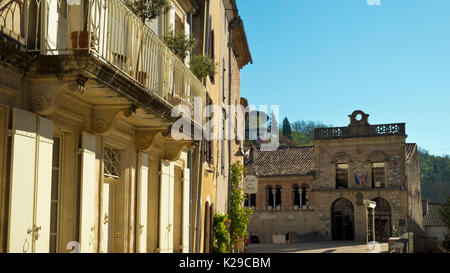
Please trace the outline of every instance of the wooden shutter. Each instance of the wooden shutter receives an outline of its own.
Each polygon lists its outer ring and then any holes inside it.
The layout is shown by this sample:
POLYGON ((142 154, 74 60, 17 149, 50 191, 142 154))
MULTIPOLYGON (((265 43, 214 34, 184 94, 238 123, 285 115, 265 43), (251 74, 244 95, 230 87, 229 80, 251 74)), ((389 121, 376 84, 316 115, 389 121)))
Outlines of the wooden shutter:
POLYGON ((95 188, 96 190, 95 181, 96 183, 95 174, 95 156, 96 136, 83 132, 82 136, 81 163, 82 170, 81 171, 81 189, 80 212, 80 247, 82 253, 94 253, 95 217, 95 188))
POLYGON ((160 252, 165 253, 169 252, 169 204, 168 200, 169 196, 170 172, 170 163, 167 161, 162 161, 161 164, 160 192, 160 252))
POLYGON ((38 150, 37 148, 38 153, 37 157, 38 163, 36 164, 37 170, 36 208, 35 225, 39 230, 39 236, 36 241, 35 252, 42 253, 49 253, 50 235, 51 196, 52 176, 52 167, 53 145, 53 121, 40 117, 38 117, 39 138, 37 140, 38 150))
POLYGON ((184 170, 183 192, 183 210, 182 214, 183 220, 183 235, 182 233, 183 239, 183 253, 188 253, 189 251, 189 245, 190 223, 190 216, 189 218, 190 212, 190 169, 186 168, 184 170))
POLYGON ((32 252, 32 234, 28 231, 33 229, 34 184, 35 178, 36 134, 36 130, 37 118, 35 114, 14 107, 13 113, 12 130, 11 159, 11 165, 10 206, 8 226, 8 236, 7 251, 13 253, 32 252))
POLYGON ((101 253, 105 253, 109 252, 109 242, 110 238, 109 229, 109 223, 112 215, 110 215, 110 199, 111 187, 109 183, 105 183, 103 184, 102 205, 102 214, 100 215, 101 219, 102 227, 102 238, 101 253))
POLYGON ((137 191, 138 195, 137 222, 137 253, 147 253, 147 221, 148 189, 148 155, 145 153, 139 153, 139 168, 138 187, 137 191))
POLYGON ((170 167, 169 169, 170 173, 169 178, 169 191, 168 202, 168 224, 169 222, 168 229, 168 238, 169 250, 168 248, 169 253, 173 253, 174 249, 173 231, 174 227, 174 182, 175 184, 174 177, 174 163, 170 163, 170 167))

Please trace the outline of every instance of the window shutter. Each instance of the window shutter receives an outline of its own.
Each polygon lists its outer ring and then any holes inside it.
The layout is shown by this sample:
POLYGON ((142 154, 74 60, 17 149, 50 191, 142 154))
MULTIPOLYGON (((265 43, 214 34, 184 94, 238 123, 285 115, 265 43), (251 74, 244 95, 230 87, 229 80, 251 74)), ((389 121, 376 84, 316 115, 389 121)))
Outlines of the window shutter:
POLYGON ((169 253, 173 253, 174 247, 173 237, 174 219, 174 163, 170 163, 169 174, 170 172, 169 179, 169 189, 168 194, 169 192, 168 201, 168 221, 169 225, 168 232, 168 251, 169 253))
POLYGON ((11 168, 10 201, 10 211, 8 225, 8 238, 7 251, 11 253, 32 252, 32 234, 27 232, 33 228, 34 185, 35 177, 36 126, 37 118, 35 114, 14 107, 13 113, 12 130, 11 159, 11 168))
POLYGON ((53 121, 38 116, 39 139, 37 139, 38 151, 37 159, 38 159, 37 169, 36 210, 36 220, 35 227, 40 228, 38 240, 36 241, 35 252, 40 253, 49 253, 50 237, 50 221, 51 203, 52 169, 53 143, 53 121))
POLYGON ((137 253, 147 253, 147 216, 148 194, 148 155, 145 153, 139 153, 139 165, 138 192, 138 208, 137 234, 137 253))
POLYGON ((184 170, 183 192, 183 226, 183 253, 189 253, 189 244, 190 224, 190 216, 189 218, 190 212, 190 169, 186 168, 184 170))
POLYGON ((169 250, 169 204, 168 200, 169 196, 170 172, 170 163, 167 161, 161 161, 161 167, 160 190, 160 248, 160 253, 167 253, 169 250))
POLYGON ((82 138, 81 163, 82 170, 81 171, 81 181, 80 220, 80 245, 82 253, 91 253, 95 252, 94 247, 95 225, 95 204, 96 184, 95 174, 96 176, 95 167, 95 155, 96 137, 83 131, 82 138))

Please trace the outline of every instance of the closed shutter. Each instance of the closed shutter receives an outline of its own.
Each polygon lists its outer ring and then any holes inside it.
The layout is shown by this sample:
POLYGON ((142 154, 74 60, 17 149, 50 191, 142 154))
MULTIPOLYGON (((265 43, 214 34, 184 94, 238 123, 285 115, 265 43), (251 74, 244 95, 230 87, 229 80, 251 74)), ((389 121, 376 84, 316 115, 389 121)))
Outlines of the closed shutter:
POLYGON ((189 251, 189 245, 190 223, 189 214, 190 208, 190 169, 186 168, 184 170, 183 195, 183 210, 182 214, 183 220, 183 235, 182 233, 183 239, 183 253, 188 253, 189 251))
POLYGON ((145 153, 139 153, 139 167, 138 190, 138 195, 137 226, 137 253, 147 253, 147 216, 148 194, 148 155, 145 153))
POLYGON ((169 204, 168 200, 169 196, 170 172, 170 163, 167 161, 162 161, 161 164, 160 192, 160 252, 165 253, 169 252, 169 204))
POLYGON ((37 143, 38 147, 37 181, 36 185, 37 187, 36 198, 36 227, 39 228, 39 239, 36 241, 35 252, 42 253, 49 253, 50 237, 50 221, 51 203, 52 169, 53 143, 53 121, 40 117, 38 118, 39 138, 37 143))
POLYGON ((80 247, 82 253, 94 253, 95 217, 95 191, 96 187, 95 182, 96 182, 95 175, 95 156, 96 136, 83 132, 82 137, 81 164, 82 168, 81 173, 81 180, 80 221, 80 247))
POLYGON ((169 190, 169 195, 167 200, 168 202, 168 234, 168 241, 169 247, 168 251, 169 253, 173 253, 174 249, 174 235, 173 231, 174 227, 174 178, 174 163, 170 163, 169 190))
POLYGON ((36 129, 37 118, 35 114, 16 108, 13 111, 11 159, 10 207, 8 226, 8 238, 7 251, 10 253, 32 252, 32 233, 28 231, 33 229, 34 184, 35 176, 36 136, 36 129))
POLYGON ((16 108, 13 111, 11 174, 10 207, 8 234, 8 244, 7 251, 12 253, 31 252, 38 252, 45 253, 49 252, 50 222, 51 187, 52 162, 53 140, 53 121, 36 116, 36 114, 16 108))

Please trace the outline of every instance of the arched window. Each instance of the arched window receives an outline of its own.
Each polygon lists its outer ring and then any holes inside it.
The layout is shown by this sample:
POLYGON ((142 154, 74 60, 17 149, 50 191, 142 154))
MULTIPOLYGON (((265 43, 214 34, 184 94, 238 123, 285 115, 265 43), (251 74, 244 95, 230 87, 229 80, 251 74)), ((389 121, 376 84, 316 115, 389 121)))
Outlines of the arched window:
POLYGON ((336 155, 336 163, 335 167, 336 173, 336 189, 348 188, 349 182, 349 163, 350 159, 346 153, 341 152, 336 155))
POLYGON ((372 166, 372 187, 375 188, 385 188, 385 163, 383 162, 375 162, 371 164, 372 166))
POLYGON ((349 167, 348 163, 339 163, 337 164, 336 165, 336 188, 339 189, 344 188, 348 188, 348 171, 349 167))
POLYGON ((273 187, 271 186, 267 186, 266 189, 266 199, 267 201, 266 206, 268 210, 272 210, 275 206, 274 199, 275 197, 273 191, 273 187))
POLYGON ((255 209, 256 205, 256 194, 246 194, 245 197, 246 195, 245 203, 244 203, 246 207, 251 207, 249 208, 255 209))
POLYGON ((276 186, 275 193, 275 207, 277 210, 281 210, 282 196, 281 198, 282 187, 280 186, 276 186))
POLYGON ((306 186, 302 186, 301 199, 300 198, 301 207, 307 206, 307 188, 306 186))
POLYGON ((376 152, 372 152, 369 156, 369 160, 371 164, 372 188, 385 188, 385 170, 387 157, 383 152, 379 151, 374 151, 376 152))
POLYGON ((300 209, 301 207, 301 195, 299 186, 295 184, 293 187, 293 205, 294 210, 300 209))

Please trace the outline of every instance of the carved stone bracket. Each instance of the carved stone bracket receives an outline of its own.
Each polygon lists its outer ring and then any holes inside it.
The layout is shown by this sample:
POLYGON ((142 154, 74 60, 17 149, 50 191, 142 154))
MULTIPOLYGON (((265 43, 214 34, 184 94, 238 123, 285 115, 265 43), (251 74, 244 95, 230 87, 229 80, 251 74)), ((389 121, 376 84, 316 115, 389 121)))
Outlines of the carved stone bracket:
POLYGON ((141 130, 137 132, 136 141, 136 145, 139 150, 145 152, 150 152, 155 149, 160 148, 162 153, 161 155, 163 159, 170 161, 176 161, 180 156, 184 148, 185 149, 192 149, 193 140, 176 140, 171 137, 168 128, 155 128, 153 129, 141 130))
POLYGON ((50 83, 44 82, 33 82, 30 87, 30 98, 29 103, 31 110, 41 115, 47 116, 57 111, 57 110, 62 103, 62 98, 71 83, 69 82, 54 81, 50 83))
POLYGON ((94 132, 100 135, 107 135, 115 128, 118 121, 121 117, 126 117, 127 112, 129 108, 126 106, 121 105, 119 106, 98 106, 94 108, 93 113, 93 119, 92 128, 94 132))

